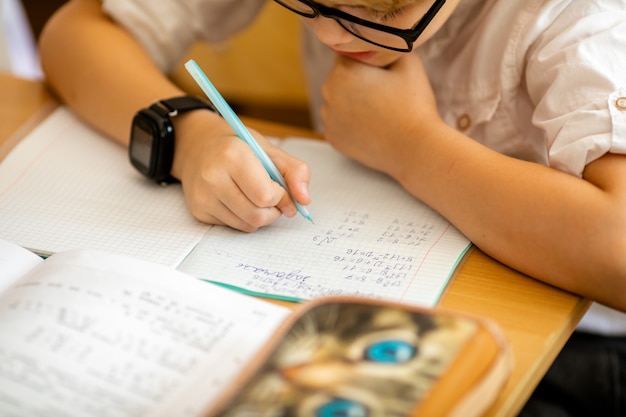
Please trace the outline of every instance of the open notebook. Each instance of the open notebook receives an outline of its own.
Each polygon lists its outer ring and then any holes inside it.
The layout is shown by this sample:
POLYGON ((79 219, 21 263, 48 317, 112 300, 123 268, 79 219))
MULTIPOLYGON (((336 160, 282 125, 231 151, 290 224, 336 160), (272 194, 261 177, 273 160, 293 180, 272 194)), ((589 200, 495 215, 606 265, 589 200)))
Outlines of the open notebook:
POLYGON ((44 255, 79 248, 88 248, 123 254, 171 266, 203 279, 251 293, 292 300, 309 299, 324 295, 359 295, 427 306, 435 304, 459 261, 472 244, 444 218, 411 196, 387 176, 364 167, 339 154, 325 142, 294 138, 280 140, 281 147, 307 162, 312 167, 311 194, 314 202, 308 207, 314 218, 315 225, 299 216, 291 219, 284 218, 250 235, 224 227, 204 225, 195 220, 186 208, 180 185, 162 187, 145 179, 130 166, 125 150, 83 124, 66 108, 60 107, 30 133, 0 164, 0 237, 44 255))

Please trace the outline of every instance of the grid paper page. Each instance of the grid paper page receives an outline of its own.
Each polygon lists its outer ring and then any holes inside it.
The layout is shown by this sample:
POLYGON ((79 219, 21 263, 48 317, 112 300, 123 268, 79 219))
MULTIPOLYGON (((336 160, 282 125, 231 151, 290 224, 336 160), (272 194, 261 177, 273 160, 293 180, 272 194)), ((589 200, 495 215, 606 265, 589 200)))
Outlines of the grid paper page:
POLYGON ((123 254, 176 267, 201 238, 209 227, 196 221, 186 208, 180 187, 176 185, 163 187, 144 178, 131 166, 125 149, 85 126, 66 108, 60 107, 19 144, 0 165, 0 238, 43 254, 49 254, 76 248, 88 248, 123 254))
POLYGON ((455 267, 470 245, 469 240, 437 213, 410 195, 389 177, 364 167, 339 154, 326 143, 302 139, 288 139, 281 147, 310 164, 313 173, 310 188, 313 201, 309 208, 315 223, 311 224, 299 215, 291 219, 284 218, 252 234, 246 234, 222 227, 214 227, 178 268, 196 276, 257 293, 294 299, 308 299, 324 295, 356 295, 395 300, 426 306, 435 305, 455 267))

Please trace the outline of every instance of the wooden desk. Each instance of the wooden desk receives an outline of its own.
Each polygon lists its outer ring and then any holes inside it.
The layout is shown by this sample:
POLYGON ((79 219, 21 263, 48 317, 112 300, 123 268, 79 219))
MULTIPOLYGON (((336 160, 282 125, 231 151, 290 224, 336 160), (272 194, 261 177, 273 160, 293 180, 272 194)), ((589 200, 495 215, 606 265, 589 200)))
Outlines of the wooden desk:
MULTIPOLYGON (((546 285, 519 273, 493 260, 477 249, 472 249, 459 268, 439 303, 442 307, 492 319, 501 326, 513 350, 515 365, 511 378, 487 416, 515 416, 521 408, 565 342, 588 307, 589 301, 546 285)), ((46 107, 54 104, 53 98, 42 83, 19 80, 4 74, 0 74, 0 159, 34 123, 26 123, 32 118, 39 118, 46 107)), ((312 134, 304 130, 262 121, 246 120, 249 125, 266 134, 274 136, 303 135, 312 134)))

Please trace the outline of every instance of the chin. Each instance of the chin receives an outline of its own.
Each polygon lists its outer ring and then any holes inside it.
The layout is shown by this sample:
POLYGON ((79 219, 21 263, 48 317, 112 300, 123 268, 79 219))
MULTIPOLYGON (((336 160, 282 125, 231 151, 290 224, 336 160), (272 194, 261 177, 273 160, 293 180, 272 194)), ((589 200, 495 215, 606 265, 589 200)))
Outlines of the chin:
POLYGON ((368 64, 379 67, 384 68, 390 66, 400 59, 405 53, 391 52, 389 53, 382 53, 378 54, 374 57, 372 59, 368 64))

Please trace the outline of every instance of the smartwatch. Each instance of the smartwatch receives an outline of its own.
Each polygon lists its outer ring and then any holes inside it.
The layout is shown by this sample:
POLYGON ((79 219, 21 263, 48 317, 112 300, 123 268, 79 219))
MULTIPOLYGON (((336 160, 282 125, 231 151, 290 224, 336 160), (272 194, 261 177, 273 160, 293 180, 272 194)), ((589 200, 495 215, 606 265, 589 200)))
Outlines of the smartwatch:
POLYGON ((215 112, 213 105, 199 98, 191 96, 181 96, 157 101, 149 107, 138 111, 133 118, 130 136, 129 157, 132 164, 139 172, 161 184, 177 182, 170 174, 174 155, 175 133, 171 119, 181 113, 198 109, 207 109, 215 112))

